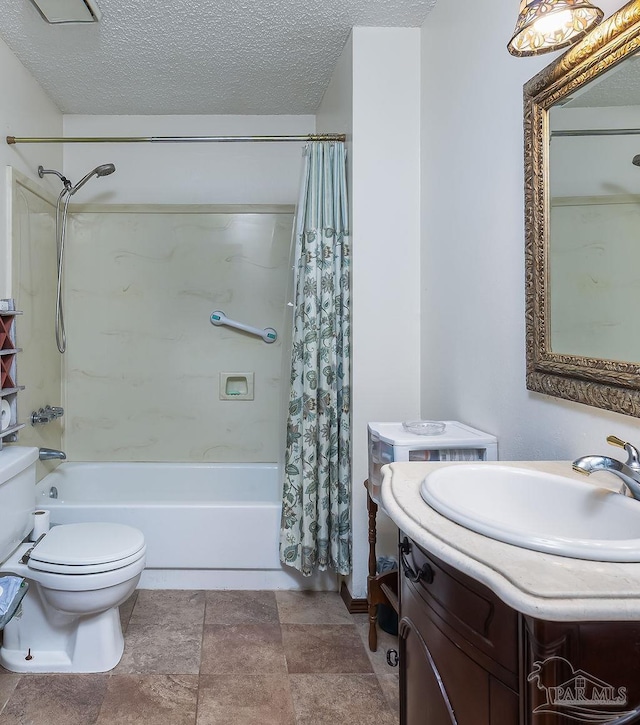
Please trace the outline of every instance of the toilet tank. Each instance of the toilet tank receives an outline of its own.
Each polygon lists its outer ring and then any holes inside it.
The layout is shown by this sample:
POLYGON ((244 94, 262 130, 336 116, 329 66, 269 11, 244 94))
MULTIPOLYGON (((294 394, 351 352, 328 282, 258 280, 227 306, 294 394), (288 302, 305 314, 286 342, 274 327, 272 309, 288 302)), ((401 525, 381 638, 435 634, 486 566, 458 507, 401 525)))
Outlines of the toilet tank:
POLYGON ((0 562, 4 561, 19 545, 33 527, 33 513, 35 506, 36 462, 38 458, 38 447, 5 446, 0 451, 0 562))

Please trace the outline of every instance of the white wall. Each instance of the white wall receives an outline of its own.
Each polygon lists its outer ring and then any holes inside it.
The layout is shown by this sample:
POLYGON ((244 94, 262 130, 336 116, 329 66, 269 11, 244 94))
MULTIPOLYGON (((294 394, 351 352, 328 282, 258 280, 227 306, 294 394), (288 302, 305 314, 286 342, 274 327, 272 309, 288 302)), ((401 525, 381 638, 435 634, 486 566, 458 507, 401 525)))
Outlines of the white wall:
MULTIPOLYGON (((447 2, 438 3, 422 30, 422 417, 456 418, 497 435, 501 459, 570 459, 582 454, 606 451, 605 435, 613 433, 633 441, 640 441, 640 420, 526 391, 525 382, 524 269, 522 84, 552 60, 553 56, 517 60, 509 55, 505 47, 513 31, 518 6, 510 0, 465 5, 465 24, 461 24, 458 6, 447 2)), ((619 2, 599 3, 608 15, 620 6, 619 2)))
POLYGON ((0 99, 0 167, 3 171, 0 175, 0 297, 11 296, 11 240, 8 231, 8 183, 4 168, 11 166, 31 178, 37 179, 37 166, 62 168, 62 146, 46 144, 9 146, 5 142, 5 136, 37 137, 60 136, 62 131, 62 114, 4 42, 0 39, 0 99))
MULTIPOLYGON (((318 124, 325 130, 352 132, 350 172, 352 179, 351 218, 352 236, 352 392, 353 573, 349 585, 351 596, 358 598, 365 597, 368 548, 366 494, 363 483, 367 476, 367 422, 377 420, 402 420, 416 416, 419 410, 419 142, 419 119, 420 35, 418 29, 374 28, 354 28, 351 45, 346 46, 318 115, 318 124)), ((385 528, 381 519, 379 532, 385 528)))
MULTIPOLYGON (((28 424, 31 412, 48 404, 58 406, 62 404, 61 357, 55 344, 54 321, 56 282, 55 199, 42 193, 39 185, 18 172, 13 171, 9 176, 13 177, 12 232, 12 296, 16 301, 16 307, 25 314, 16 318, 17 343, 23 350, 17 357, 17 383, 26 387, 17 394, 18 422, 28 424)), ((62 420, 55 420, 46 425, 27 426, 19 432, 19 443, 23 445, 61 449, 62 420)), ((38 462, 38 480, 59 463, 58 461, 38 462)))
POLYGON ((329 85, 326 90, 316 116, 316 129, 318 133, 342 133, 346 135, 346 142, 348 187, 347 192, 350 201, 353 195, 353 171, 352 167, 353 137, 353 38, 351 34, 337 62, 329 85))
MULTIPOLYGON (((109 162, 116 164, 116 173, 85 186, 74 199, 79 202, 182 204, 291 204, 296 202, 301 168, 302 143, 145 143, 109 144, 66 144, 64 161, 65 174, 75 182, 97 165, 109 162)), ((313 133, 315 129, 314 116, 95 116, 69 115, 64 118, 65 136, 97 136, 281 135, 313 133)))
MULTIPOLYGON (((17 307, 26 313, 15 321, 17 342, 25 351, 17 356, 17 382, 27 388, 18 394, 18 421, 25 423, 31 411, 46 404, 59 405, 61 401, 59 357, 53 342, 54 298, 50 295, 55 282, 55 236, 53 232, 52 207, 29 193, 23 187, 14 200, 11 193, 13 175, 7 167, 12 167, 32 180, 37 180, 37 166, 62 168, 62 146, 49 144, 7 145, 4 136, 44 137, 62 135, 62 114, 4 42, 0 39, 0 96, 3 100, 0 104, 0 216, 0 297, 16 297, 17 307), (28 218, 25 207, 34 204, 38 207, 38 213, 28 218), (10 218, 13 213, 16 217, 15 224, 11 229, 10 218)), ((20 434, 20 443, 24 445, 48 446, 56 448, 60 447, 60 425, 56 423, 47 428, 27 426, 20 434)), ((40 465, 38 473, 40 478, 52 464, 40 465)))

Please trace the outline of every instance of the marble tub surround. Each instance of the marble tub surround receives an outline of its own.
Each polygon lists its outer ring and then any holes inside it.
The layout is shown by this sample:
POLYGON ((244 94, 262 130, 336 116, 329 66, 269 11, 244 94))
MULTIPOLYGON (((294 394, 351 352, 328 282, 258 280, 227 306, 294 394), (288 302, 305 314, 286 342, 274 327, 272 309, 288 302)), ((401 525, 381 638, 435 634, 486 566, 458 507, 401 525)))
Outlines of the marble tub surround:
MULTIPOLYGON (((552 621, 625 621, 640 618, 640 563, 620 563, 587 561, 537 552, 497 541, 478 534, 445 518, 425 503, 420 494, 420 484, 427 474, 443 466, 464 466, 464 463, 395 463, 385 467, 381 494, 383 507, 400 529, 420 545, 454 567, 486 585, 508 604, 522 613, 552 621)), ((570 462, 501 462, 495 465, 520 468, 525 467, 552 474, 570 477, 589 485, 616 491, 620 488, 615 481, 603 475, 586 479, 572 471, 570 462)))
POLYGON ((285 306, 293 214, 291 207, 121 206, 75 205, 69 216, 65 268, 65 312, 68 346, 64 359, 65 417, 65 450, 70 460, 89 461, 265 462, 277 460, 280 447, 278 420, 280 405, 285 306), (254 373, 254 400, 220 400, 220 373, 254 373), (280 338, 272 344, 232 328, 212 326, 209 317, 214 310, 222 310, 231 318, 260 328, 274 327, 280 338))
MULTIPOLYGON (((125 638, 125 653, 119 665, 111 672, 97 675, 15 675, 0 669, 0 725, 10 725, 184 725, 334 725, 338 723, 366 723, 370 725, 398 725, 398 670, 383 664, 381 652, 369 654, 366 645, 366 615, 350 615, 337 592, 140 590, 120 608, 125 638)), ((385 647, 397 647, 397 639, 383 634, 385 647)))
MULTIPOLYGON (((10 169, 11 180, 12 288, 17 308, 24 313, 16 321, 17 344, 22 350, 18 360, 17 371, 18 383, 26 386, 18 395, 18 421, 28 423, 31 412, 47 405, 62 405, 62 360, 56 346, 54 330, 54 318, 56 286, 55 201, 35 183, 14 169, 10 169)), ((63 420, 57 419, 45 425, 27 426, 20 431, 20 444, 62 449, 63 420)), ((37 480, 58 465, 59 461, 37 462, 37 480)))

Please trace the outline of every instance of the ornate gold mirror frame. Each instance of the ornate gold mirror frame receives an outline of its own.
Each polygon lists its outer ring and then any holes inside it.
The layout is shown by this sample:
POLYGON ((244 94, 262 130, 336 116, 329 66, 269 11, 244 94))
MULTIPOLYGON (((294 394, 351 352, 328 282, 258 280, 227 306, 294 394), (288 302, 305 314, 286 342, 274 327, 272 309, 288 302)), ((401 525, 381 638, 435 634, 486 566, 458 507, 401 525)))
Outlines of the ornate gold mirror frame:
POLYGON ((549 138, 548 111, 553 105, 616 64, 640 50, 640 0, 633 0, 605 21, 568 52, 529 81, 524 88, 525 176, 526 339, 527 373, 527 389, 534 391, 634 416, 640 417, 640 364, 636 363, 555 353, 551 349, 549 282, 549 138))

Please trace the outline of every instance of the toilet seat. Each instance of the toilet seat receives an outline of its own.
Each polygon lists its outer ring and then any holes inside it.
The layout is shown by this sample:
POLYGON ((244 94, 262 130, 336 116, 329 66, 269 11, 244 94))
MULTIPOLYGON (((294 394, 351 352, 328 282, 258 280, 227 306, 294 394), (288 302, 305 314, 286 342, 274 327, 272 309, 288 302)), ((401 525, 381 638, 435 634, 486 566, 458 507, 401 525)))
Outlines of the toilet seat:
POLYGON ((28 567, 32 570, 60 574, 77 575, 101 573, 116 570, 129 565, 144 557, 146 549, 143 533, 132 527, 120 524, 98 522, 90 523, 68 524, 54 527, 37 543, 29 555, 28 567))

